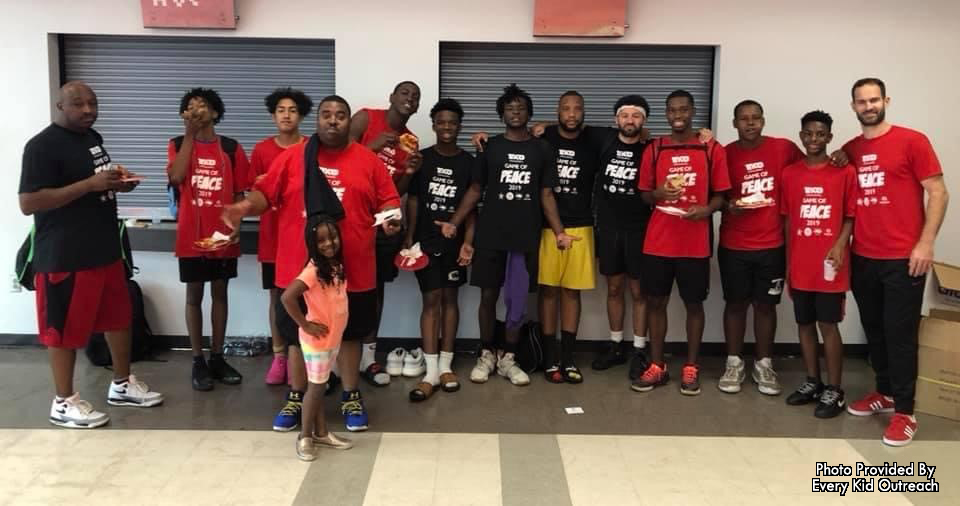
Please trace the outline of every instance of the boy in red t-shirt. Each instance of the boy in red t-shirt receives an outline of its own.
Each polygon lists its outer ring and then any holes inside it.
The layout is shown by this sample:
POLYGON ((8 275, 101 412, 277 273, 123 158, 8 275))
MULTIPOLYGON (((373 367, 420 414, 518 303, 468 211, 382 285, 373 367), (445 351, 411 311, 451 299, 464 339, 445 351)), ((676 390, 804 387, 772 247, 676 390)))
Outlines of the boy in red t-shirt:
POLYGON ((631 387, 634 391, 645 392, 665 384, 669 378, 664 360, 664 346, 667 329, 667 307, 675 279, 686 310, 688 358, 682 369, 681 394, 698 395, 700 391, 698 356, 705 323, 703 303, 708 294, 712 248, 712 215, 724 205, 724 193, 730 189, 729 175, 724 148, 715 141, 701 142, 692 126, 695 108, 693 95, 684 90, 675 90, 666 99, 666 115, 672 131, 671 135, 657 139, 644 150, 637 186, 647 204, 656 206, 650 220, 644 241, 641 282, 648 297, 648 315, 651 343, 651 362, 641 376, 635 379, 631 387))
MULTIPOLYGON (((301 91, 288 88, 279 88, 265 98, 265 104, 277 128, 277 134, 269 136, 256 144, 251 155, 251 176, 256 181, 260 180, 269 169, 273 161, 289 147, 303 142, 306 138, 300 131, 300 123, 310 112, 313 106, 312 99, 301 91)), ((274 356, 265 378, 266 383, 272 385, 287 383, 287 346, 297 344, 290 342, 297 340, 296 329, 286 332, 278 328, 277 312, 280 308, 280 291, 275 284, 277 237, 277 215, 271 208, 260 216, 258 240, 258 259, 261 264, 262 278, 262 287, 270 292, 269 318, 274 356)))
POLYGON ((186 323, 193 353, 192 385, 195 390, 206 391, 213 389, 215 379, 227 384, 240 384, 242 376, 224 360, 222 353, 228 312, 227 299, 228 280, 237 277, 237 260, 240 250, 235 237, 220 219, 222 209, 241 197, 249 182, 248 175, 249 162, 241 146, 234 140, 216 134, 214 125, 222 120, 225 110, 222 100, 215 90, 195 87, 182 97, 179 110, 185 126, 185 135, 169 140, 167 174, 170 184, 179 190, 175 253, 179 260, 180 281, 186 284, 186 323), (201 307, 204 291, 204 284, 211 283, 212 307, 212 330, 209 363, 203 357, 203 316, 201 307), (230 236, 230 240, 217 240, 222 236, 230 236))
POLYGON ((805 159, 790 165, 783 170, 780 193, 781 211, 786 220, 788 279, 807 376, 805 382, 785 400, 790 405, 801 405, 818 402, 813 415, 819 418, 833 418, 845 410, 844 391, 840 388, 843 356, 842 341, 838 326, 844 316, 845 294, 850 285, 849 248, 856 206, 856 174, 851 165, 840 168, 831 166, 826 148, 832 138, 832 117, 823 111, 813 111, 802 117, 800 137, 806 152, 805 159), (817 327, 823 339, 828 384, 824 385, 820 378, 817 327))
MULTIPOLYGON (((419 169, 423 158, 418 147, 409 152, 401 147, 400 136, 413 133, 406 127, 410 117, 418 111, 421 93, 419 86, 411 81, 401 81, 389 96, 389 109, 363 108, 353 115, 350 124, 350 139, 370 149, 384 163, 395 186, 397 193, 401 198, 406 194, 413 174, 419 169)), ((386 283, 392 282, 400 273, 394 263, 394 259, 401 249, 404 235, 387 236, 382 229, 377 232, 375 249, 376 253, 377 307, 374 332, 363 340, 362 360, 360 365, 362 377, 375 386, 384 386, 390 383, 390 376, 376 359, 376 343, 382 312, 386 283)))

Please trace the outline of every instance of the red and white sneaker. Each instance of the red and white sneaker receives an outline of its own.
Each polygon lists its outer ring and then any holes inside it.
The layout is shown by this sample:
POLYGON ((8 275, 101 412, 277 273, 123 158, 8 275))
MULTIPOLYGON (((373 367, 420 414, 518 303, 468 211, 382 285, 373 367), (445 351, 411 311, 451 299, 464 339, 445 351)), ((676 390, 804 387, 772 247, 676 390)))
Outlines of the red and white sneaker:
POLYGON ((917 423, 915 417, 906 414, 896 413, 892 418, 883 436, 883 443, 890 446, 899 447, 909 444, 912 440, 917 430, 917 423))
POLYGON ((891 397, 885 396, 875 391, 852 403, 848 404, 847 409, 848 413, 857 416, 868 416, 883 413, 892 413, 895 409, 894 401, 891 397))

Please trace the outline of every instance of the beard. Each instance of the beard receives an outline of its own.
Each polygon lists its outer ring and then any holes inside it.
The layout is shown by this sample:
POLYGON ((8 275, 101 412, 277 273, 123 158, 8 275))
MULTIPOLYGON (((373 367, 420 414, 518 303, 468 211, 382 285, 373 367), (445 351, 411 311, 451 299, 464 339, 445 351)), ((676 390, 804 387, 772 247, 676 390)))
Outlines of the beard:
POLYGON ((558 119, 558 124, 559 128, 566 132, 571 133, 577 132, 581 130, 585 121, 582 119, 572 128, 567 127, 566 124, 558 119))
MULTIPOLYGON (((623 127, 618 126, 618 131, 623 137, 630 138, 638 137, 640 135, 642 128, 640 127, 634 128, 633 131, 628 131, 623 127)), ((633 128, 632 126, 627 128, 633 128)))
POLYGON ((863 116, 857 113, 858 121, 864 126, 872 126, 877 125, 881 123, 885 120, 885 109, 880 109, 876 114, 876 119, 869 121, 865 120, 863 116))

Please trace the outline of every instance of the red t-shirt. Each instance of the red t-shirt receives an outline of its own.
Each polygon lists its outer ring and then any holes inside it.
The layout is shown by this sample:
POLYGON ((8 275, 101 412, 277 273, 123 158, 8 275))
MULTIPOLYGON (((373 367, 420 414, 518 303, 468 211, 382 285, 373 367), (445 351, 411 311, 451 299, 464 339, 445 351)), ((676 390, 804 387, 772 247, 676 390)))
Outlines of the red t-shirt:
MULTIPOLYGON (((260 216, 258 240, 258 261, 265 263, 271 263, 275 262, 277 243, 277 217, 275 209, 271 208, 260 216)), ((251 157, 251 176, 255 180, 250 182, 251 187, 257 177, 266 174, 274 160, 290 146, 282 147, 276 142, 275 137, 271 136, 257 143, 254 148, 251 157)), ((302 137, 301 142, 307 138, 302 137)))
MULTIPOLYGON (((395 145, 386 145, 376 154, 385 165, 395 184, 405 173, 408 153, 395 145)), ((362 109, 367 112, 368 120, 367 127, 359 141, 361 145, 366 146, 383 132, 394 132, 387 123, 387 109, 362 109)), ((395 134, 399 135, 412 132, 405 127, 395 134)))
MULTIPOLYGON (((211 252, 199 250, 194 246, 195 241, 211 237, 216 230, 229 236, 230 231, 221 218, 222 208, 234 202, 234 196, 248 189, 249 173, 249 162, 242 147, 238 142, 234 156, 236 167, 231 166, 230 157, 223 152, 218 139, 210 142, 194 141, 191 161, 185 178, 179 187, 180 195, 175 248, 175 256, 180 257, 234 258, 240 257, 240 248, 237 244, 211 252)), ((168 143, 168 173, 177 154, 173 140, 168 143)))
MULTIPOLYGON (((339 222, 348 290, 355 292, 369 291, 376 287, 375 239, 374 214, 385 208, 399 207, 400 200, 383 164, 370 150, 352 141, 344 150, 337 151, 320 148, 318 155, 319 166, 341 201, 346 217, 339 222)), ((278 246, 276 252, 276 287, 284 288, 301 273, 307 260, 304 232, 306 221, 303 195, 305 142, 290 147, 275 160, 265 177, 255 184, 254 188, 264 194, 270 206, 277 208, 278 222, 278 246)))
POLYGON ((852 165, 841 168, 833 167, 829 162, 809 168, 802 160, 785 167, 782 175, 780 201, 781 212, 787 219, 786 229, 788 238, 788 280, 791 287, 799 290, 819 292, 844 292, 849 289, 850 249, 846 249, 844 261, 834 280, 830 283, 824 279, 824 261, 829 251, 833 247, 842 228, 844 219, 854 217, 856 210, 856 173, 852 165))
POLYGON ((878 259, 905 259, 909 257, 921 234, 925 219, 924 198, 921 181, 942 174, 941 165, 927 137, 920 132, 894 125, 887 133, 872 139, 865 139, 861 134, 842 147, 857 171, 859 188, 857 218, 854 226, 853 251, 857 255, 878 259))
MULTIPOLYGON (((730 181, 724 148, 713 140, 701 147, 696 139, 684 144, 675 143, 669 136, 657 139, 644 150, 637 185, 641 191, 651 191, 665 183, 668 174, 684 174, 684 192, 679 200, 659 202, 657 206, 676 207, 685 210, 693 206, 708 206, 711 192, 723 192, 730 189, 730 181), (654 168, 654 157, 658 160, 654 168)), ((710 234, 711 220, 689 220, 668 214, 655 207, 649 223, 645 238, 643 252, 651 255, 667 257, 706 258, 711 255, 710 234)))
POLYGON ((743 149, 736 140, 725 146, 732 189, 728 196, 731 202, 761 190, 767 198, 774 199, 776 205, 750 210, 744 210, 738 215, 728 212, 723 212, 720 230, 720 246, 727 249, 752 251, 778 248, 784 244, 783 224, 779 208, 779 185, 783 168, 803 158, 803 154, 793 142, 786 139, 763 136, 761 145, 753 149, 743 149))

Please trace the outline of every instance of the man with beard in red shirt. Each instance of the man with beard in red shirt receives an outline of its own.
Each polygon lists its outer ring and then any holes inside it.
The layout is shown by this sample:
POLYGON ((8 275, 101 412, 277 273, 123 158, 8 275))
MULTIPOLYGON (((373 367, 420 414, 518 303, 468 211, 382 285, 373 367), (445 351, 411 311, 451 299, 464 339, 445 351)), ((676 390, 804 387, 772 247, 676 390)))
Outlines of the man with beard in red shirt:
POLYGON ((852 107, 862 126, 862 134, 847 143, 844 150, 857 170, 859 191, 852 249, 852 288, 870 349, 871 364, 876 374, 876 390, 848 406, 848 413, 858 416, 895 412, 882 438, 885 445, 904 446, 911 441, 917 429, 917 422, 913 415, 917 376, 918 332, 926 275, 933 261, 935 240, 945 215, 949 196, 943 178, 942 168, 928 138, 920 132, 891 124, 885 119, 885 110, 890 102, 884 82, 876 78, 863 78, 852 86, 852 107), (928 201, 924 209, 924 192, 928 201))

